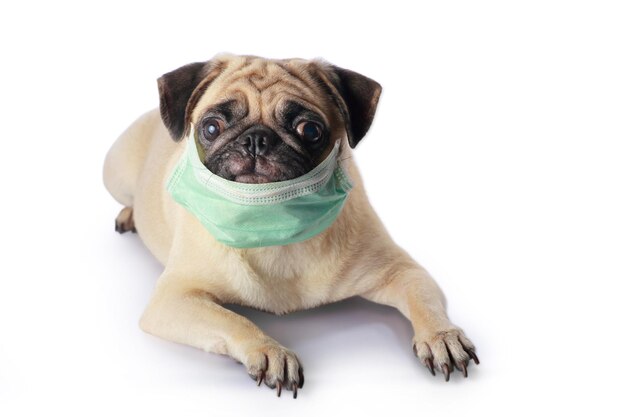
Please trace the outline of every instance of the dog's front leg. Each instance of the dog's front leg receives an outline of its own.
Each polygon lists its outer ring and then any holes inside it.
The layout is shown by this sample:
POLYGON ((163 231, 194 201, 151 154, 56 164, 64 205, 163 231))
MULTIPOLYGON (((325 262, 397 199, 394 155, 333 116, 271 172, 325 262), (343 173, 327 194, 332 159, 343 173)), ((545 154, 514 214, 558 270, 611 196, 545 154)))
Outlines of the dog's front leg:
POLYGON ((246 366, 248 373, 260 385, 262 381, 271 388, 276 388, 279 396, 283 388, 294 391, 294 399, 304 382, 302 368, 296 355, 263 333, 260 329, 247 319, 221 306, 213 295, 206 291, 194 288, 185 280, 169 275, 165 275, 160 278, 151 300, 140 321, 140 325, 143 330, 153 335, 176 342, 193 346, 208 351, 229 355, 246 366))
POLYGON ((412 267, 391 268, 394 272, 386 276, 379 286, 361 295, 371 301, 395 307, 411 321, 414 330, 413 349, 416 355, 434 376, 436 369, 441 370, 447 382, 454 366, 467 377, 467 366, 471 358, 477 365, 479 361, 475 353, 475 348, 471 341, 466 337, 461 329, 451 323, 446 314, 445 299, 443 294, 435 282, 424 269, 416 265, 412 267))

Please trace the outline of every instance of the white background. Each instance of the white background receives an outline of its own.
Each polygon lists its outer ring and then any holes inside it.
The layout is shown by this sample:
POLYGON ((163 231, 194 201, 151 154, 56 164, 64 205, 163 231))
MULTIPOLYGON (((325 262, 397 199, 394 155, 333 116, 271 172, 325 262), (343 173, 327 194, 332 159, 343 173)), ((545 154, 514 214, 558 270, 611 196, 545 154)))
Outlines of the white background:
POLYGON ((555 414, 624 415, 624 291, 626 247, 626 12, 622 1, 474 1, 402 2, 184 2, 134 4, 130 2, 4 2, 0 9, 1 60, 0 133, 2 273, 0 277, 0 415, 187 415, 239 416, 398 415, 453 416, 555 414), (410 325, 393 309, 355 300, 282 317, 237 309, 298 354, 304 364, 307 382, 297 401, 254 386, 241 365, 231 360, 142 334, 137 323, 161 269, 135 235, 116 235, 112 226, 119 209, 101 183, 101 163, 110 144, 138 115, 158 105, 156 78, 165 72, 224 51, 273 57, 320 57, 372 77, 385 86, 375 123, 355 153, 373 204, 395 239, 432 273, 448 296, 450 317, 475 341, 482 362, 465 381, 456 372, 447 385, 440 374, 435 379, 412 358, 410 325))

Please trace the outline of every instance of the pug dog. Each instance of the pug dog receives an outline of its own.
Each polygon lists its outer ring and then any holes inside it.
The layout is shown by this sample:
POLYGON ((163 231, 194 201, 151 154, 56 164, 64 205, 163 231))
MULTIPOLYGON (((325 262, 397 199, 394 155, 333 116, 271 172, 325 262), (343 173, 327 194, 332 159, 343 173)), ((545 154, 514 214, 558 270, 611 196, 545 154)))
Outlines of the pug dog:
MULTIPOLYGON (((415 334, 411 343, 416 357, 433 375, 439 370, 447 382, 455 367, 466 377, 469 360, 479 363, 473 343, 447 318, 445 297, 429 273, 393 242, 369 203, 351 152, 366 134, 374 117, 382 88, 377 82, 361 74, 318 60, 289 59, 279 60, 248 56, 219 55, 209 61, 187 64, 158 78, 160 107, 141 116, 114 142, 104 162, 104 184, 114 199, 124 206, 114 222, 117 232, 136 231, 149 250, 165 266, 139 324, 149 334, 208 351, 228 355, 242 363, 255 382, 277 390, 279 397, 283 389, 292 390, 294 399, 304 383, 303 367, 295 353, 268 336, 251 321, 225 308, 224 304, 238 304, 277 314, 310 308, 356 296, 397 308, 411 323, 415 334), (246 247, 223 243, 197 213, 175 200, 167 189, 173 174, 189 154, 196 158, 209 177, 243 189, 288 184, 326 164, 333 151, 352 186, 331 224, 302 240, 246 247)), ((265 206, 247 206, 246 219, 265 206)), ((213 203, 198 204, 197 210, 212 209, 213 203)), ((204 188, 195 189, 196 198, 203 198, 204 188)), ((231 209, 219 211, 237 211, 240 206, 229 201, 231 209)), ((278 210, 274 216, 281 220, 278 210)))

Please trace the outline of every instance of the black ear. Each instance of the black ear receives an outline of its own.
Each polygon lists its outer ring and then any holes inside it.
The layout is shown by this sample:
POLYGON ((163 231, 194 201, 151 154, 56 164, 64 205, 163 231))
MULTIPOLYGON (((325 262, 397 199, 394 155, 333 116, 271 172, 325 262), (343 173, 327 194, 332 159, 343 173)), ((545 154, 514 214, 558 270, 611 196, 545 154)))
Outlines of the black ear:
POLYGON ((369 129, 373 120, 376 110, 379 98, 382 91, 382 86, 374 80, 353 71, 327 64, 324 72, 328 75, 328 80, 332 84, 331 93, 342 113, 346 125, 346 129, 350 146, 354 148, 365 135, 369 129))
POLYGON ((203 63, 194 63, 186 65, 163 75, 157 80, 160 98, 160 110, 162 119, 172 138, 176 141, 181 140, 186 134, 189 127, 191 112, 201 95, 206 89, 210 83, 219 73, 217 66, 210 61, 203 63))

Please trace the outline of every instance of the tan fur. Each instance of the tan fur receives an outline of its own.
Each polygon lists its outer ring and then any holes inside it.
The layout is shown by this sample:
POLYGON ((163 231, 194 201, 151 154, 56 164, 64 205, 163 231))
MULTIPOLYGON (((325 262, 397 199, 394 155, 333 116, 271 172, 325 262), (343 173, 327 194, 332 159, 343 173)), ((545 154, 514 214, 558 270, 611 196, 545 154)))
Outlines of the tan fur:
POLYGON ((149 304, 140 321, 141 328, 151 334, 213 352, 228 354, 244 364, 250 374, 273 386, 300 381, 299 364, 295 355, 267 336, 250 321, 222 307, 223 303, 236 303, 280 314, 313 307, 358 295, 397 308, 413 323, 415 351, 425 365, 432 359, 438 369, 466 364, 473 346, 447 318, 443 295, 428 273, 393 242, 368 202, 361 179, 345 139, 346 133, 332 101, 326 98, 307 74, 312 65, 322 65, 300 60, 276 61, 247 57, 224 56, 217 58, 226 68, 210 85, 196 104, 191 117, 193 123, 210 104, 235 96, 247 100, 249 109, 248 120, 263 121, 286 96, 307 102, 325 116, 335 138, 343 138, 340 159, 346 159, 355 185, 339 218, 329 229, 312 239, 292 245, 249 249, 235 249, 218 243, 194 216, 172 200, 165 189, 165 182, 184 149, 184 141, 177 143, 171 139, 156 109, 142 116, 116 141, 106 159, 104 170, 104 184, 117 201, 133 208, 134 223, 143 242, 165 267, 149 304))

